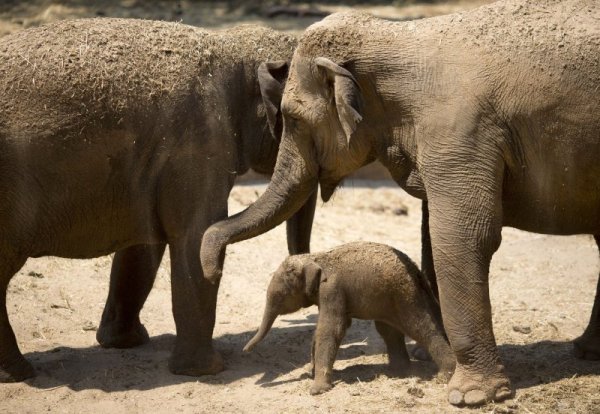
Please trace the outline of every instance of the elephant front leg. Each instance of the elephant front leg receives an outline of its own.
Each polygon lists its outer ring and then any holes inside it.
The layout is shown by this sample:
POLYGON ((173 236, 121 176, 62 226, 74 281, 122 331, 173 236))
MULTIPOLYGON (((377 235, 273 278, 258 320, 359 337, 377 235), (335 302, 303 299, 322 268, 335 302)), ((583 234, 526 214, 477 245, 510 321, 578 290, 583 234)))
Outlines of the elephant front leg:
MULTIPOLYGON (((589 323, 583 334, 574 341, 574 352, 576 356, 581 359, 594 360, 600 360, 600 274, 599 276, 597 285, 595 298, 589 323)), ((599 250, 600 252, 600 235, 595 235, 594 237, 599 250)))
POLYGON ((194 237, 193 240, 186 240, 169 243, 171 256, 171 269, 172 303, 177 334, 175 346, 169 362, 169 369, 173 374, 196 376, 220 373, 224 368, 223 360, 219 353, 213 349, 212 337, 215 321, 216 306, 219 283, 212 284, 203 277, 198 254, 200 247, 200 237, 194 237))
POLYGON ((314 367, 314 382, 310 389, 310 394, 313 395, 321 394, 328 391, 333 387, 332 380, 333 367, 336 355, 342 340, 346 331, 347 323, 347 319, 344 314, 344 305, 338 300, 334 300, 325 306, 321 301, 318 321, 314 339, 313 353, 314 367))
POLYGON ((493 254, 500 245, 502 224, 502 167, 492 165, 487 174, 482 170, 471 171, 469 167, 483 168, 491 166, 483 161, 483 155, 476 155, 480 158, 475 161, 465 160, 461 163, 457 160, 446 166, 440 163, 435 167, 442 169, 428 190, 431 239, 444 325, 451 346, 456 358, 456 370, 448 385, 449 402, 455 405, 479 405, 493 400, 500 401, 511 396, 511 386, 500 360, 493 333, 491 308, 488 283, 489 266, 493 254))
POLYGON ((166 245, 159 244, 157 245, 139 245, 130 247, 117 252, 114 257, 111 271, 109 292, 107 301, 96 337, 102 347, 111 348, 128 348, 143 344, 149 340, 148 333, 140 321, 139 314, 152 288, 166 245))
POLYGON ((433 260, 429 222, 429 209, 427 201, 422 201, 422 214, 421 237, 421 271, 428 282, 433 295, 436 300, 439 304, 439 295, 437 281, 433 260))
POLYGON ((31 364, 26 360, 19 350, 16 339, 8 318, 6 303, 6 291, 10 280, 23 264, 26 260, 12 261, 7 260, 7 255, 3 255, 2 259, 5 263, 0 263, 0 383, 24 381, 24 380, 35 376, 35 371, 31 364))
POLYGON ((301 254, 310 252, 310 241, 318 192, 316 189, 309 197, 305 203, 292 217, 287 220, 286 230, 287 234, 288 250, 290 255, 301 254))

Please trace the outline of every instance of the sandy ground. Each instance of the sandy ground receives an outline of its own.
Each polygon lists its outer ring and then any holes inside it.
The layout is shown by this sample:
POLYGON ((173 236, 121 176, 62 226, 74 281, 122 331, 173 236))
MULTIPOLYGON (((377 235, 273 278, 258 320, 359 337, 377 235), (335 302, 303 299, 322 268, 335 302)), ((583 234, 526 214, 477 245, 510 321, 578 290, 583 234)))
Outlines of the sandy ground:
MULTIPOLYGON (((150 343, 132 350, 103 350, 96 345, 95 334, 108 290, 110 257, 81 261, 52 258, 30 259, 10 284, 8 298, 9 314, 23 354, 35 365, 39 376, 22 384, 0 384, 0 413, 87 412, 135 413, 140 412, 340 412, 377 412, 424 413, 461 411, 446 404, 445 384, 436 379, 433 364, 414 361, 415 375, 405 379, 385 376, 385 347, 370 322, 356 321, 347 333, 335 366, 335 388, 327 394, 313 398, 308 392, 311 382, 306 372, 317 309, 312 308, 278 319, 269 336, 250 354, 242 354, 243 345, 251 338, 260 321, 269 275, 286 256, 285 230, 282 226, 267 234, 229 247, 218 307, 214 342, 226 361, 226 371, 213 377, 194 378, 170 375, 166 361, 174 341, 174 325, 171 313, 168 257, 163 262, 153 290, 141 316, 151 336, 150 343)), ((491 290, 496 337, 510 377, 517 389, 515 398, 506 404, 490 405, 468 412, 524 413, 600 413, 600 362, 579 361, 572 356, 570 341, 581 333, 589 320, 600 263, 591 236, 555 237, 532 234, 506 228, 503 232, 503 243, 491 266, 491 290)), ((383 242, 402 250, 418 262, 420 258, 420 203, 387 181, 353 180, 317 211, 312 247, 315 252, 358 239, 383 242), (397 213, 405 207, 409 214, 397 213)), ((216 7, 188 2, 156 2, 152 6, 140 1, 97 1, 93 7, 83 1, 66 1, 60 5, 44 0, 0 6, 0 35, 59 18, 100 15, 174 19, 197 25, 226 26, 240 21, 262 22, 281 29, 297 31, 316 19, 283 18, 269 21, 239 8, 229 9, 219 2, 216 7)), ((403 8, 382 5, 371 9, 376 14, 393 17, 430 15, 485 3, 474 1, 447 5, 417 4, 403 8)), ((233 213, 245 208, 265 189, 264 183, 246 183, 233 189, 229 209, 233 213)))
MULTIPOLYGON (((385 347, 370 322, 356 321, 347 334, 335 366, 335 388, 324 396, 312 397, 308 392, 311 381, 306 372, 317 309, 311 308, 279 319, 267 338, 250 354, 241 353, 244 344, 251 338, 260 321, 269 275, 286 256, 285 231, 281 226, 268 234, 230 246, 219 299, 215 335, 216 346, 226 359, 227 370, 214 377, 192 378, 170 375, 166 363, 174 338, 174 325, 170 311, 169 260, 165 260, 141 318, 152 336, 149 344, 130 350, 105 350, 96 346, 95 332, 107 293, 110 257, 84 261, 49 258, 31 259, 13 280, 9 289, 9 313, 23 352, 35 365, 39 377, 22 384, 9 384, 0 386, 0 407, 3 412, 130 412, 295 412, 413 412, 422 413, 459 411, 446 404, 445 385, 434 378, 433 364, 414 361, 416 376, 402 379, 385 376, 385 347)), ((598 256, 591 236, 555 237, 532 234, 505 228, 502 247, 494 258, 490 275, 496 337, 511 378, 517 389, 516 398, 507 404, 482 407, 481 412, 586 413, 600 412, 600 364, 574 359, 569 341, 581 333, 589 318, 599 266, 598 256)), ((312 247, 317 251, 355 240, 369 240, 393 245, 419 261, 420 203, 387 181, 355 180, 337 193, 333 201, 318 207, 312 247), (406 207, 408 215, 399 215, 393 209, 406 207)), ((234 188, 230 204, 231 212, 239 211, 258 197, 265 184, 248 184, 234 188)))

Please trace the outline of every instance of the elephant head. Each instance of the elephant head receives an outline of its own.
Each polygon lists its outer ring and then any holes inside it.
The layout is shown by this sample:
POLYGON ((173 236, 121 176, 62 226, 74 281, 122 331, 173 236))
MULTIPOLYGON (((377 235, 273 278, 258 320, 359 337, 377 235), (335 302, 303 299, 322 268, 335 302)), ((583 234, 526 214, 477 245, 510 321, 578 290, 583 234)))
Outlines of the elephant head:
POLYGON ((322 272, 318 264, 311 260, 303 260, 301 256, 291 256, 283 262, 274 274, 267 290, 267 300, 261 325, 257 333, 244 347, 244 351, 249 351, 264 338, 279 315, 292 313, 303 307, 307 307, 318 302, 318 291, 322 272))
MULTIPOLYGON (((266 125, 260 137, 244 143, 244 153, 247 157, 247 163, 255 172, 272 175, 273 173, 281 138, 283 123, 281 109, 281 102, 285 84, 289 69, 289 62, 282 60, 261 63, 257 68, 258 89, 260 101, 259 112, 263 121, 266 117, 266 125)), ((288 250, 290 254, 309 253, 312 224, 316 205, 316 193, 313 193, 298 211, 287 219, 287 232, 288 250)), ((256 132, 247 134, 254 137, 256 132)), ((257 128, 251 124, 250 128, 257 128)))
POLYGON ((206 278, 215 283, 221 276, 221 261, 226 245, 257 236, 273 228, 294 214, 316 190, 320 183, 322 201, 328 201, 340 181, 350 173, 375 159, 373 145, 363 118, 363 97, 361 85, 351 71, 324 57, 308 58, 296 51, 292 61, 281 104, 283 124, 282 139, 273 176, 264 194, 246 210, 211 226, 204 235, 201 252, 201 260, 206 278))

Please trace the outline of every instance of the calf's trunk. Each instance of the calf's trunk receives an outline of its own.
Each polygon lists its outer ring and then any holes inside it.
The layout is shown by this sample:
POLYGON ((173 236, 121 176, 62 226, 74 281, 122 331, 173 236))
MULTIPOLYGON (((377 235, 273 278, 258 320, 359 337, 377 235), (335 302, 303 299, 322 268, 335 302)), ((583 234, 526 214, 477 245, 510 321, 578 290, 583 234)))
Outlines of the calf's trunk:
POLYGON ((273 307, 269 301, 268 301, 259 330, 252 339, 248 342, 244 348, 244 352, 248 352, 252 350, 255 346, 257 344, 262 341, 271 328, 274 322, 278 315, 277 311, 273 309, 273 307))

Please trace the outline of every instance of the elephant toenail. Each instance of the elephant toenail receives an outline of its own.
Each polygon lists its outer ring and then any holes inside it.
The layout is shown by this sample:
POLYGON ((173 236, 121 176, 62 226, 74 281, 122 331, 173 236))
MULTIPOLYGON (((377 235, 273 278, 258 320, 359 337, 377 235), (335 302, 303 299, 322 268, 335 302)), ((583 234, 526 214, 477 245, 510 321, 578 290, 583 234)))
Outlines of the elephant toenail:
POLYGON ((495 397, 495 401, 501 401, 505 399, 509 398, 512 396, 512 392, 510 388, 506 387, 500 387, 496 392, 495 397))
POLYGON ((480 405, 486 402, 487 398, 486 397, 486 393, 481 390, 472 390, 470 391, 469 391, 465 394, 464 399, 465 403, 470 406, 475 405, 480 405))
POLYGON ((448 400, 450 404, 455 405, 459 405, 463 404, 464 400, 463 399, 463 393, 457 390, 453 390, 449 392, 448 396, 448 400))

